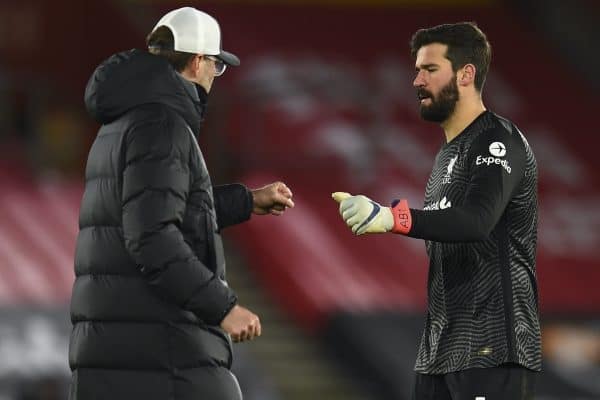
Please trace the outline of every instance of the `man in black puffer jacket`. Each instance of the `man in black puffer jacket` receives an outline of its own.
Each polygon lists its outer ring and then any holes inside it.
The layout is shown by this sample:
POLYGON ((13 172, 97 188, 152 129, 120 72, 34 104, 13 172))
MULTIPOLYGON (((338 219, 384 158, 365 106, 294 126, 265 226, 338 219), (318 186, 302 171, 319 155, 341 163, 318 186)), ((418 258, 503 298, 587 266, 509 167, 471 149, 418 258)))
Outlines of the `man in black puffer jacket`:
POLYGON ((90 151, 86 169, 86 183, 80 211, 80 227, 75 258, 75 279, 71 305, 73 328, 70 343, 69 360, 73 375, 70 400, 218 400, 241 399, 240 388, 230 370, 232 361, 231 341, 250 340, 261 334, 260 322, 255 314, 236 304, 237 298, 225 281, 225 263, 219 230, 249 219, 251 213, 280 215, 293 204, 291 191, 280 181, 252 191, 240 184, 213 186, 196 139, 214 77, 220 75, 227 65, 240 65, 237 57, 221 49, 219 25, 209 14, 187 7, 166 14, 148 37, 149 52, 136 50, 116 54, 100 65, 89 80, 85 95, 87 110, 102 126, 90 151))

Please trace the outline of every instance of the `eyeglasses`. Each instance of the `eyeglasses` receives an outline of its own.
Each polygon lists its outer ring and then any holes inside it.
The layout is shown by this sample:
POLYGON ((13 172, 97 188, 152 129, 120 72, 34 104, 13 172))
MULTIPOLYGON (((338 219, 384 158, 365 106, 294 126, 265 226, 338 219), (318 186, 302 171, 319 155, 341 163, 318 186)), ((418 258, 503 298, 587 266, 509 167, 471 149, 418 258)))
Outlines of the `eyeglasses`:
POLYGON ((221 60, 213 56, 209 55, 205 55, 204 57, 209 60, 213 61, 215 68, 215 76, 220 76, 225 72, 227 65, 221 60))

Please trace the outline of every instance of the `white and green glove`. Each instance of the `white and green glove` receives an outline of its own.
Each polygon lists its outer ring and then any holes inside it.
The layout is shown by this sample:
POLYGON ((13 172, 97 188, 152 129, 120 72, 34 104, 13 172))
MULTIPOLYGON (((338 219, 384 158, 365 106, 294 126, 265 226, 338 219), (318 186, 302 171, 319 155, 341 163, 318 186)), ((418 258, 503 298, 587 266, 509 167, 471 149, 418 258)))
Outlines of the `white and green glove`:
POLYGON ((366 233, 383 233, 391 231, 398 233, 407 234, 410 229, 411 222, 410 213, 406 200, 402 200, 393 208, 383 206, 363 195, 352 195, 346 192, 334 192, 331 197, 339 203, 339 212, 345 222, 351 229, 354 234, 359 235, 366 233))

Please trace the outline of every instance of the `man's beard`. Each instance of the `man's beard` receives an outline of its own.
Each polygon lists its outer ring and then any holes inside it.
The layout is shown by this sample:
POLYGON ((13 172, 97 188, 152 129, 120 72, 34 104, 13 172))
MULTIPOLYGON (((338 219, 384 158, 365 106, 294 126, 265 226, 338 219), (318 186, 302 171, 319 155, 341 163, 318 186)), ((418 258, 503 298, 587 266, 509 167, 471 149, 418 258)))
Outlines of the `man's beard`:
POLYGON ((456 81, 456 76, 454 76, 447 85, 442 88, 438 95, 434 98, 431 93, 423 89, 418 90, 418 94, 420 97, 424 95, 429 97, 431 101, 431 104, 427 106, 420 104, 420 115, 422 119, 432 122, 440 123, 446 120, 451 116, 455 109, 456 104, 459 99, 458 87, 456 81))

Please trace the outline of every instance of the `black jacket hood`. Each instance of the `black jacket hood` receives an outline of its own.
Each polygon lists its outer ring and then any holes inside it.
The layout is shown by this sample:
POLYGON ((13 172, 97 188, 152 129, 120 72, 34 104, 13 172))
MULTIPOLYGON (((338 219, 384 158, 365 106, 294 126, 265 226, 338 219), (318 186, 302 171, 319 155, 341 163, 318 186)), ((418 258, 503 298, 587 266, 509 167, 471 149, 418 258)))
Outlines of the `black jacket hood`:
POLYGON ((135 49, 113 55, 98 66, 88 81, 85 93, 85 102, 87 110, 94 119, 103 124, 110 123, 131 109, 142 104, 155 103, 161 103, 173 109, 183 117, 194 133, 198 134, 205 110, 207 94, 203 88, 188 81, 175 71, 165 58, 153 55, 145 51, 135 49))

